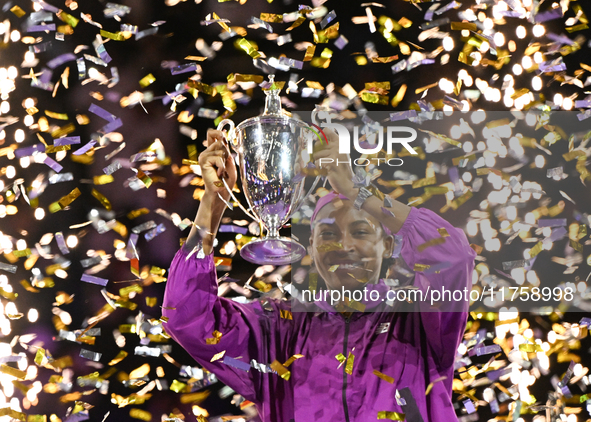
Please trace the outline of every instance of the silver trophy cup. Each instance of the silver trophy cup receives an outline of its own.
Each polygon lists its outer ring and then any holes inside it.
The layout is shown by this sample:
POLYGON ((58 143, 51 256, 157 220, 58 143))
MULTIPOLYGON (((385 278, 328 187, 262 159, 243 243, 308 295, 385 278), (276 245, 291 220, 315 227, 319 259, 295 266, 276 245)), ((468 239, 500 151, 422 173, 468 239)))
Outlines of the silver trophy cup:
MULTIPOLYGON (((221 121, 218 126, 218 131, 229 125, 227 141, 238 155, 240 175, 243 191, 248 203, 248 210, 240 204, 241 209, 250 217, 264 226, 267 232, 266 236, 253 240, 242 247, 240 253, 244 259, 259 264, 285 265, 302 259, 306 252, 305 248, 293 239, 279 235, 279 231, 299 208, 318 183, 318 176, 307 194, 305 190, 305 169, 309 162, 310 158, 306 151, 308 144, 317 136, 305 122, 288 116, 282 111, 280 96, 271 76, 272 87, 266 91, 265 111, 262 115, 245 120, 235 127, 233 121, 226 119, 221 121)), ((239 203, 231 191, 229 186, 225 184, 233 200, 239 203)))

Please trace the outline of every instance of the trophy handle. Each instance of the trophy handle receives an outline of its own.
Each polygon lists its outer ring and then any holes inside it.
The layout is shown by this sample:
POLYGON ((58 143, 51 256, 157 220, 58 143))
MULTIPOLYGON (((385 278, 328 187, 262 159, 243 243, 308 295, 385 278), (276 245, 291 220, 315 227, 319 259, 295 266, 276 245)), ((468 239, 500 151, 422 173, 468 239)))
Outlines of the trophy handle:
POLYGON ((217 125, 217 130, 222 131, 222 130, 226 125, 230 126, 230 128, 227 133, 227 137, 226 141, 232 146, 235 151, 239 146, 235 131, 235 126, 233 121, 229 119, 224 119, 217 125))

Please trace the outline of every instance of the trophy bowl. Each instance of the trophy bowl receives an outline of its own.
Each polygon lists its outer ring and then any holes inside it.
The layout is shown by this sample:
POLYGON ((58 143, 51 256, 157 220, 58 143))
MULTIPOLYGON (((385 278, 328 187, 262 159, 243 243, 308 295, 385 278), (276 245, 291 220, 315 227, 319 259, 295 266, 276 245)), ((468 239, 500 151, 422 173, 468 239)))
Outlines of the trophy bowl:
MULTIPOLYGON (((235 127, 231 120, 225 119, 218 124, 218 131, 229 125, 227 141, 238 155, 239 171, 243 190, 249 209, 240 206, 246 214, 263 225, 267 232, 266 236, 253 240, 242 247, 240 253, 243 258, 251 262, 259 264, 284 265, 301 260, 306 254, 305 248, 293 239, 279 235, 279 231, 299 208, 307 196, 315 187, 319 179, 315 180, 309 192, 305 192, 305 179, 304 172, 310 158, 306 152, 307 145, 317 136, 306 123, 298 119, 287 116, 281 108, 279 93, 271 77, 272 87, 266 93, 265 112, 261 115, 245 120, 235 127)), ((230 190, 226 184, 233 200, 238 202, 230 190)))

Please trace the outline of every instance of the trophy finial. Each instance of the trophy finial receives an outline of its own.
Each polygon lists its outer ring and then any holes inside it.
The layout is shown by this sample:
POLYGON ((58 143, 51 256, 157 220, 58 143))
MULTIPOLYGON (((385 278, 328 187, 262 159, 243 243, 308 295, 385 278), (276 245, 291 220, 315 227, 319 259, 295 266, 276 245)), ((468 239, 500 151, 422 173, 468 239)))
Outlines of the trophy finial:
POLYGON ((265 92, 266 95, 265 108, 263 115, 283 115, 283 112, 281 104, 281 100, 279 94, 281 90, 274 82, 275 75, 270 73, 269 77, 269 81, 272 85, 265 92))

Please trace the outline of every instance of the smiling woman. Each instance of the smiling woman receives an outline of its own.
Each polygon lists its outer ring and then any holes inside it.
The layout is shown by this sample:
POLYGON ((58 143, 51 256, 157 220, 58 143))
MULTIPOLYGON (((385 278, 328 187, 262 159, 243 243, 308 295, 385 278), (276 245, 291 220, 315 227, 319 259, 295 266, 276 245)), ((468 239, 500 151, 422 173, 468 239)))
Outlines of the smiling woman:
MULTIPOLYGON (((231 187, 237 179, 234 163, 221 142, 222 132, 209 131, 207 150, 199 157, 206 189, 191 235, 172 263, 163 304, 166 332, 188 351, 193 358, 227 385, 257 405, 262 421, 284 422, 299 421, 335 421, 358 422, 380 419, 423 421, 457 421, 452 402, 453 361, 467 321, 468 301, 442 301, 433 304, 428 297, 429 290, 463 291, 470 288, 475 255, 463 232, 429 210, 412 208, 390 198, 379 198, 368 188, 355 186, 350 166, 328 166, 328 180, 335 191, 319 199, 313 216, 309 250, 332 301, 321 300, 311 305, 269 298, 245 304, 219 297, 212 246, 226 204, 213 193, 221 192, 218 179, 223 177, 231 187), (393 255, 394 243, 393 232, 401 239, 399 254, 415 272, 414 287, 418 293, 413 303, 403 300, 393 303, 400 295, 390 295, 393 291, 379 275, 384 260, 393 255), (342 295, 334 302, 332 294, 338 291, 359 292, 363 290, 378 294, 358 300, 342 295)), ((328 145, 315 149, 314 158, 340 157, 334 132, 327 131, 328 145)))
POLYGON ((320 275, 329 289, 338 289, 357 290, 363 288, 367 284, 373 284, 377 283, 383 260, 392 256, 394 241, 389 230, 381 226, 381 222, 364 211, 355 209, 352 202, 346 196, 330 193, 319 200, 316 210, 312 218, 313 230, 310 239, 310 253, 320 275))

